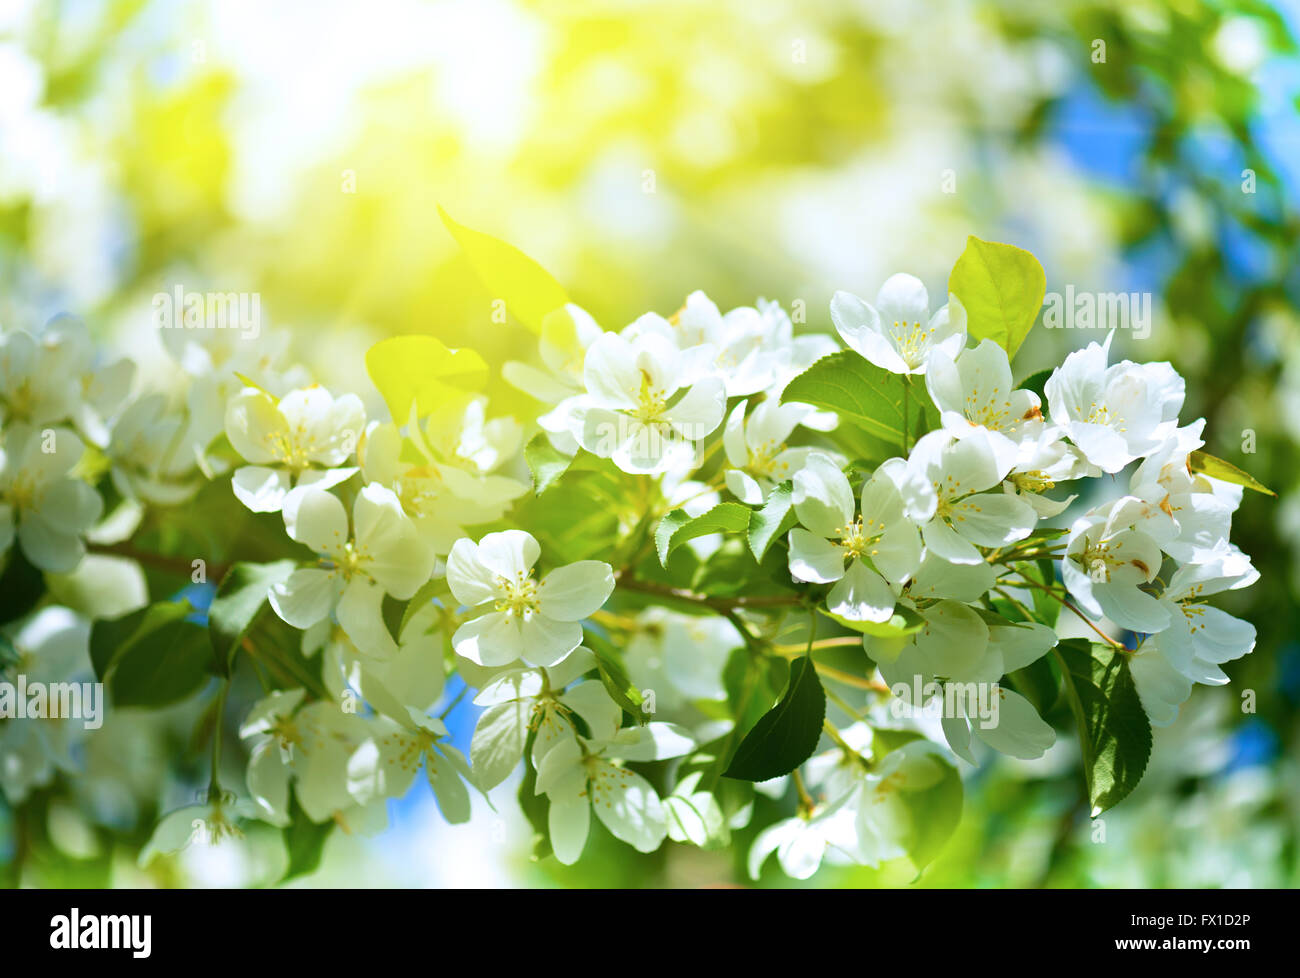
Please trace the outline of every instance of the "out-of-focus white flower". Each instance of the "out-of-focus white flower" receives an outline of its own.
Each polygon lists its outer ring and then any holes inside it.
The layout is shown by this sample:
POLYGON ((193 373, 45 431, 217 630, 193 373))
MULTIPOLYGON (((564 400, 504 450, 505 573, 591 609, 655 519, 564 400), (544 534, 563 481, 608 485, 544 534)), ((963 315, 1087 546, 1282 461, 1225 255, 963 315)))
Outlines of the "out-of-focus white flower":
POLYGON ((0 453, 0 553, 7 550, 16 535, 24 554, 33 565, 45 571, 62 572, 73 570, 86 552, 82 537, 102 513, 102 500, 96 491, 84 481, 68 475, 83 455, 84 445, 77 435, 67 428, 50 428, 39 431, 23 423, 8 426, 0 453))

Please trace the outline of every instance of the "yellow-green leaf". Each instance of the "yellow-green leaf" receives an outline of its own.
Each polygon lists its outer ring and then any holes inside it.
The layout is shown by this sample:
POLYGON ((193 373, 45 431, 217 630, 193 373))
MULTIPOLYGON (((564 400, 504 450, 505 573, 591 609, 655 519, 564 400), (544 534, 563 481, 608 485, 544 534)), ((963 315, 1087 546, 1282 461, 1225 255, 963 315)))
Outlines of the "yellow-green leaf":
POLYGON ((1196 449, 1189 454, 1188 464, 1191 471, 1234 484, 1271 496, 1276 497, 1276 493, 1265 486, 1253 477, 1229 462, 1196 449))
POLYGON ((535 333, 541 333, 542 323, 547 314, 567 303, 568 297, 562 286, 539 264, 515 247, 489 235, 458 223, 439 206, 439 213, 444 224, 460 246, 476 273, 493 296, 503 300, 510 311, 520 322, 535 333))
POLYGON ((1042 306, 1045 292, 1045 273, 1038 259, 1029 252, 1011 245, 986 241, 970 235, 965 250, 956 263, 949 278, 949 291, 957 296, 966 311, 968 334, 975 340, 992 339, 1005 349, 1009 357, 1013 357, 1033 325, 1042 306))
POLYGON ((487 364, 478 353, 470 349, 450 349, 430 335, 404 335, 383 340, 370 348, 366 355, 366 366, 371 380, 384 398, 394 422, 400 425, 409 420, 412 404, 420 417, 426 415, 452 398, 480 389, 487 381, 487 364))

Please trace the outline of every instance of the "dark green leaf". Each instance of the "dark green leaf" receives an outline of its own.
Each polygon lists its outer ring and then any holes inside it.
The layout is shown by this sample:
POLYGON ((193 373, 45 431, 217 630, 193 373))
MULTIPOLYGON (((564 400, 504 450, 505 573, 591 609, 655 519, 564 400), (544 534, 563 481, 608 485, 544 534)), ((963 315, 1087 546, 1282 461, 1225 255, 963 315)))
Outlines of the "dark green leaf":
POLYGON ((724 668, 723 681, 727 694, 728 704, 734 723, 733 742, 747 734, 780 698, 789 680, 789 665, 786 660, 775 656, 757 655, 745 646, 732 650, 724 668))
POLYGON ((204 685, 213 662, 213 649, 205 627, 189 619, 194 609, 186 602, 164 602, 152 605, 116 619, 97 622, 92 628, 90 646, 92 663, 100 680, 106 683, 116 706, 138 706, 159 707, 185 699, 204 685))
POLYGON ((208 611, 208 629, 214 656, 214 666, 220 675, 228 676, 241 641, 256 617, 267 607, 267 596, 271 587, 286 580, 297 566, 295 561, 288 559, 265 564, 237 563, 232 566, 221 582, 208 611))
POLYGON ((291 799, 290 824, 282 830, 283 839, 288 858, 288 868, 279 882, 283 883, 297 877, 309 874, 319 866, 325 844, 336 824, 331 820, 315 824, 308 817, 295 798, 291 799))
POLYGON ((19 619, 29 613, 45 593, 44 575, 28 561, 17 544, 10 548, 7 562, 0 576, 0 625, 19 619))
POLYGON ((1072 639, 1058 643, 1055 652, 1064 674, 1064 689, 1078 726, 1092 817, 1111 808, 1128 795, 1141 779, 1149 758, 1152 742, 1150 725, 1141 703, 1124 653, 1083 639, 1072 639))
POLYGON ((804 656, 791 663, 789 686, 782 700, 757 723, 740 744, 725 771, 724 776, 755 782, 761 782, 789 773, 805 761, 814 751, 820 738, 826 709, 826 697, 810 656, 804 656))

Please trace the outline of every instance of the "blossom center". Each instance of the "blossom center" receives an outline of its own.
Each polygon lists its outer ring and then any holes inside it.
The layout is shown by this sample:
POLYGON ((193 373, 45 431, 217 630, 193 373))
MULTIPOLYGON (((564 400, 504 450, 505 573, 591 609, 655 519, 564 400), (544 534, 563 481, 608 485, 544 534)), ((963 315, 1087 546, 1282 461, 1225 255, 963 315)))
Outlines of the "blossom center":
POLYGON ((666 392, 660 389, 655 388, 649 374, 642 369, 640 387, 637 406, 632 413, 639 420, 648 424, 659 420, 666 408, 667 402, 666 392))
POLYGON ((495 603, 495 610, 503 613, 508 617, 517 616, 525 621, 540 608, 537 595, 538 585, 531 575, 531 571, 518 571, 514 580, 504 577, 498 577, 498 588, 500 596, 495 603))
POLYGON ((900 355, 910 368, 919 366, 924 360, 934 328, 926 328, 918 321, 900 321, 894 320, 890 330, 891 336, 900 355))
POLYGON ((873 518, 864 521, 862 516, 858 516, 853 522, 844 527, 836 528, 836 532, 840 538, 838 545, 844 550, 846 558, 857 558, 876 555, 879 551, 871 546, 878 541, 884 530, 884 525, 873 518))

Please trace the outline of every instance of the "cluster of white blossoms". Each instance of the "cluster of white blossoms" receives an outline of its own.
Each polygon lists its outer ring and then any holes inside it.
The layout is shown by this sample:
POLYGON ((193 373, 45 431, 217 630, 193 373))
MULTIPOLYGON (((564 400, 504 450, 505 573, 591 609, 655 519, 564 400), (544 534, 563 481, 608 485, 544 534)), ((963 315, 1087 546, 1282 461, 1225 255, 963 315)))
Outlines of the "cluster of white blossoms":
MULTIPOLYGON (((540 325, 540 365, 506 363, 504 378, 546 406, 535 420, 491 416, 483 394, 407 395, 408 416, 371 420, 359 395, 332 394, 274 356, 194 338, 179 356, 191 378, 183 413, 158 393, 126 404, 127 368, 92 368, 82 332, 58 323, 37 339, 18 332, 0 338, 0 552, 15 543, 34 567, 55 573, 75 568, 103 515, 95 480, 110 470, 114 495, 155 507, 184 502, 204 475, 226 481, 242 506, 285 531, 265 548, 288 565, 254 595, 293 636, 297 665, 277 675, 239 728, 249 753, 246 801, 215 795, 164 818, 145 858, 190 844, 193 818, 218 840, 249 818, 287 827, 299 808, 311 820, 369 833, 386 825, 386 800, 406 794, 421 767, 448 821, 468 820, 476 791, 488 796, 523 766, 522 807, 561 863, 580 859, 594 814, 615 837, 645 853, 671 841, 718 848, 755 819, 754 793, 794 801, 794 814, 761 823, 748 860, 754 876, 773 851, 787 874, 806 879, 826 860, 870 865, 917 852, 919 810, 961 802, 955 755, 975 764, 974 742, 1018 758, 1038 758, 1057 740, 1053 727, 1008 677, 1034 666, 1067 635, 1086 636, 1122 657, 1151 722, 1169 723, 1196 683, 1227 683, 1221 666, 1254 648, 1254 628, 1205 603, 1211 594, 1250 585, 1258 575, 1228 536, 1242 490, 1193 467, 1204 421, 1179 427, 1184 384, 1169 364, 1109 363, 1110 339, 1071 354, 1037 389, 1017 389, 1004 345, 968 337, 968 312, 954 294, 934 313, 922 283, 901 273, 886 281, 874 303, 837 292, 829 310, 846 352, 827 334, 796 335, 790 317, 772 301, 724 312, 698 291, 671 318, 649 313, 614 333, 571 304, 552 311, 540 325), (812 382, 826 365, 866 379, 890 418, 865 433, 812 382), (479 713, 467 758, 454 745, 448 716, 465 694, 479 713), (900 707, 945 703, 938 728, 888 712, 900 707), (851 649, 857 676, 815 654, 851 649), (585 479, 616 494, 582 496, 585 479), (81 472, 87 443, 97 449, 96 464, 81 472), (1127 492, 1109 491, 1127 469, 1127 492), (218 398, 223 426, 209 425, 218 398)), ((259 656, 260 635, 249 630, 240 646, 259 656)))

